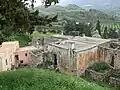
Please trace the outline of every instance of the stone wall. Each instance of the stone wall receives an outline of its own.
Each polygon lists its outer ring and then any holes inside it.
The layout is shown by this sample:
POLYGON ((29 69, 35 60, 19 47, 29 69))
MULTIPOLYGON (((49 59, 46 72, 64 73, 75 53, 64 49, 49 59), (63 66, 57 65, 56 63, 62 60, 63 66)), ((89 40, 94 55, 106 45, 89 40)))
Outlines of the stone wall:
POLYGON ((44 45, 48 45, 50 43, 56 42, 60 40, 66 40, 66 38, 54 37, 50 36, 52 37, 47 37, 35 38, 32 39, 32 45, 37 45, 38 42, 40 46, 41 44, 41 46, 44 45))
POLYGON ((109 78, 111 74, 110 72, 112 71, 107 71, 104 73, 97 72, 92 70, 86 69, 85 74, 85 76, 93 80, 101 82, 105 82, 109 81, 109 78))
POLYGON ((110 77, 109 83, 113 86, 115 86, 120 87, 120 78, 110 77))
POLYGON ((57 47, 53 45, 49 45, 48 48, 49 51, 57 55, 58 67, 62 73, 63 72, 76 73, 76 68, 77 70, 76 65, 76 55, 75 57, 76 53, 75 54, 72 50, 63 48, 57 47))
POLYGON ((110 41, 103 43, 98 46, 106 47, 108 47, 106 48, 110 47, 110 44, 114 41, 110 41))
MULTIPOLYGON (((40 54, 38 55, 34 53, 35 51, 33 53, 32 51, 30 52, 29 53, 31 57, 31 59, 30 66, 35 67, 39 64, 43 63, 42 53, 38 53, 40 54)), ((36 51, 36 52, 37 52, 38 51, 36 51)))
POLYGON ((120 69, 120 51, 116 49, 108 48, 100 46, 98 48, 98 55, 99 53, 98 57, 100 61, 104 61, 110 65, 112 65, 112 67, 114 67, 116 69, 120 69))
POLYGON ((77 73, 80 74, 84 73, 85 69, 88 67, 90 67, 88 66, 92 64, 97 61, 98 61, 98 54, 97 50, 98 48, 97 47, 93 47, 93 48, 88 49, 84 51, 82 51, 78 53, 77 54, 77 73))

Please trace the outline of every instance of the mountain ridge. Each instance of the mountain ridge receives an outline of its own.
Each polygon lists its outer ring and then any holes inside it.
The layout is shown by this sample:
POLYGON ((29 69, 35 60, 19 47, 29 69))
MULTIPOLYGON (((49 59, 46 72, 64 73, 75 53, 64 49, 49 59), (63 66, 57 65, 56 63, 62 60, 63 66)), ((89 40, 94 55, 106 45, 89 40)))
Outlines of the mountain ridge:
POLYGON ((39 10, 40 14, 50 15, 57 14, 58 14, 58 18, 60 19, 64 19, 77 20, 83 20, 81 21, 86 20, 84 21, 89 20, 92 19, 90 20, 97 19, 95 20, 100 19, 101 19, 105 20, 106 18, 106 20, 110 18, 111 18, 110 16, 105 13, 99 10, 93 9, 92 8, 90 12, 90 9, 85 9, 77 5, 73 4, 69 4, 66 6, 55 5, 48 7, 50 8, 45 8, 41 6, 36 7, 35 10, 39 10))

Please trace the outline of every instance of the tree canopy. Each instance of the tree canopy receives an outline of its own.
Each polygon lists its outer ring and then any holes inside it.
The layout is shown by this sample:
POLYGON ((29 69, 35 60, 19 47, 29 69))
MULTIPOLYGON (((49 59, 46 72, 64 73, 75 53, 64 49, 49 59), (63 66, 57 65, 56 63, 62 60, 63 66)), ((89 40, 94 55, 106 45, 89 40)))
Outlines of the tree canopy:
POLYGON ((83 23, 75 21, 70 21, 68 20, 64 28, 65 32, 64 33, 68 35, 68 34, 71 35, 80 36, 78 35, 82 36, 80 35, 85 34, 87 36, 92 36, 91 33, 91 23, 90 25, 83 23))
MULTIPOLYGON (((38 13, 40 12, 36 11, 32 13, 30 13, 28 6, 32 7, 33 9, 34 7, 34 3, 37 1, 33 0, 0 0, 0 42, 4 41, 6 36, 7 37, 10 36, 12 34, 16 33, 20 33, 27 32, 32 25, 38 24, 43 25, 48 24, 57 18, 57 16, 56 16, 52 18, 48 18, 48 16, 44 17, 39 17, 38 13), (31 1, 31 4, 27 3, 27 1, 31 1)), ((54 1, 54 4, 59 3, 58 0, 42 0, 45 2, 43 2, 46 8, 47 7, 49 7, 54 1)))
POLYGON ((102 36, 101 33, 101 28, 100 21, 98 19, 96 26, 96 30, 98 30, 100 36, 102 36))

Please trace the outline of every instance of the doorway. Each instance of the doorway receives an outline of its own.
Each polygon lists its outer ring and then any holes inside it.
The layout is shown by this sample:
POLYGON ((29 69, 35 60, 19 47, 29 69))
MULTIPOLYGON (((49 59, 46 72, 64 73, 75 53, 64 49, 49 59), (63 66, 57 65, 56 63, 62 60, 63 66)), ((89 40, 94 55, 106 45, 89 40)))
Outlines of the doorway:
POLYGON ((112 57, 110 64, 113 68, 114 66, 114 62, 115 56, 113 54, 112 57))
POLYGON ((57 60, 57 54, 53 54, 53 58, 54 64, 54 68, 57 68, 58 63, 57 60))

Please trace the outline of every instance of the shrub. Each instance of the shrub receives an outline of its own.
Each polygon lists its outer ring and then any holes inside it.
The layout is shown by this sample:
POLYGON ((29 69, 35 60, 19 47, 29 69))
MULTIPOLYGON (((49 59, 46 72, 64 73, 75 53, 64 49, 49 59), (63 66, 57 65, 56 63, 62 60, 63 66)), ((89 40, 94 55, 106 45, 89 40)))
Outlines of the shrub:
POLYGON ((29 44, 27 43, 31 41, 31 37, 30 36, 26 34, 21 34, 23 35, 16 34, 18 35, 13 35, 8 38, 8 41, 19 41, 20 45, 20 47, 23 47, 29 44))
POLYGON ((103 62, 97 62, 93 64, 93 65, 88 68, 91 69, 97 72, 105 72, 105 71, 110 69, 109 65, 107 63, 103 62))

